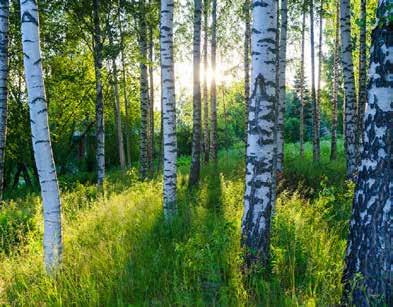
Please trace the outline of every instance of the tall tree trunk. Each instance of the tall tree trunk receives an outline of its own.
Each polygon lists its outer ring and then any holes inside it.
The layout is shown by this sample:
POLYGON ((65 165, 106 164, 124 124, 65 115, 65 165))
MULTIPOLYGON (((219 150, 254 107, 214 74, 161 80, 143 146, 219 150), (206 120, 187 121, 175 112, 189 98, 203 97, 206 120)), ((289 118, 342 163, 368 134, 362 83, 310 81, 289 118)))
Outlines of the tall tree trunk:
POLYGON ((276 143, 274 143, 276 87, 276 41, 277 13, 276 8, 277 2, 273 0, 266 0, 262 6, 260 0, 253 0, 252 53, 251 95, 250 99, 246 167, 246 185, 244 199, 244 210, 242 222, 242 243, 247 249, 246 259, 248 264, 258 261, 265 265, 268 261, 269 255, 271 213, 275 203, 273 185, 275 172, 273 162, 276 143))
POLYGON ((304 108, 305 104, 304 93, 304 81, 305 77, 304 72, 304 68, 305 46, 305 37, 306 15, 306 11, 305 7, 303 7, 302 18, 302 27, 301 34, 302 38, 301 53, 301 60, 300 75, 301 73, 300 80, 301 84, 300 91, 300 129, 299 133, 300 139, 300 156, 304 158, 304 108))
POLYGON ((164 160, 164 190, 163 197, 165 218, 170 219, 176 212, 176 183, 177 179, 176 170, 177 148, 176 129, 176 110, 175 87, 174 66, 173 43, 173 26, 174 4, 174 0, 161 0, 161 25, 160 23, 161 70, 162 96, 163 114, 164 160))
POLYGON ((9 20, 9 0, 5 0, 0 2, 0 14, 2 17, 0 20, 0 34, 1 32, 0 41, 0 202, 3 198, 4 182, 4 171, 5 151, 6 141, 7 123, 7 119, 8 87, 8 76, 9 72, 8 63, 8 52, 9 20))
POLYGON ((148 75, 148 71, 146 63, 147 57, 147 48, 148 50, 146 39, 147 35, 147 31, 145 13, 145 9, 144 0, 140 2, 139 22, 140 24, 139 33, 139 44, 141 57, 142 59, 140 63, 140 80, 141 102, 141 115, 140 148, 140 176, 143 180, 147 177, 148 171, 148 146, 149 148, 148 140, 149 130, 149 94, 148 75))
POLYGON ((204 70, 205 74, 203 82, 203 118, 204 130, 203 128, 204 136, 204 147, 203 145, 204 153, 204 159, 206 163, 209 161, 209 148, 210 150, 209 143, 209 108, 208 87, 207 82, 208 60, 208 28, 209 6, 210 0, 204 0, 203 30, 204 34, 203 51, 203 60, 204 70))
POLYGON ((342 58, 342 65, 344 80, 345 110, 345 146, 347 165, 347 174, 348 178, 353 178, 356 168, 356 133, 357 123, 355 89, 353 65, 351 35, 351 15, 350 0, 341 0, 340 11, 341 46, 342 58))
POLYGON ((44 221, 44 249, 45 267, 48 273, 54 272, 58 267, 61 261, 62 255, 61 211, 61 204, 57 177, 51 144, 48 120, 48 114, 41 58, 38 7, 36 1, 27 1, 21 0, 22 41, 24 57, 25 76, 28 95, 30 114, 31 131, 35 162, 36 162, 39 178, 43 203, 44 221))
POLYGON ((322 74, 323 52, 322 50, 323 46, 323 0, 321 0, 320 4, 319 17, 319 35, 318 58, 318 72, 317 89, 316 112, 316 123, 317 141, 318 157, 320 157, 320 117, 321 95, 321 86, 322 74))
POLYGON ((372 47, 370 53, 370 62, 368 92, 368 99, 364 119, 364 128, 362 152, 357 185, 355 191, 345 263, 346 263, 343 279, 345 284, 344 299, 355 306, 392 306, 393 302, 392 280, 393 270, 392 244, 393 240, 393 175, 392 158, 393 146, 392 142, 393 122, 393 107, 392 103, 393 91, 393 30, 390 18, 393 14, 393 0, 380 0, 377 15, 379 20, 372 34, 372 47))
POLYGON ((217 160, 217 105, 216 82, 216 60, 217 32, 217 0, 212 0, 212 28, 211 51, 211 64, 212 68, 211 91, 211 120, 210 143, 210 156, 212 161, 216 162, 217 160))
POLYGON ((201 30, 202 1, 203 0, 194 0, 194 22, 193 45, 193 125, 192 148, 192 157, 189 181, 189 185, 192 186, 198 183, 200 175, 200 160, 201 138, 201 99, 200 76, 200 52, 201 30))
POLYGON ((148 159, 149 167, 149 172, 152 177, 154 173, 154 115, 154 66, 154 49, 153 32, 153 28, 150 24, 149 29, 149 85, 150 90, 149 95, 150 100, 149 109, 149 148, 149 155, 148 159))
POLYGON ((93 5, 94 35, 93 33, 94 43, 94 59, 95 65, 96 99, 96 151, 97 173, 97 184, 100 189, 102 187, 105 175, 105 143, 104 120, 104 111, 103 92, 101 76, 102 64, 102 51, 103 47, 101 35, 100 19, 99 15, 100 5, 100 0, 93 0, 93 5))
MULTIPOLYGON (((115 118, 116 128, 117 140, 119 160, 121 169, 124 170, 126 166, 124 147, 123 136, 122 122, 121 118, 120 99, 119 93, 118 78, 118 74, 116 61, 116 57, 113 53, 112 58, 112 80, 114 93, 115 103, 115 118)), ((113 38, 111 29, 108 24, 108 33, 110 46, 113 48, 114 47, 113 42, 113 38)))
POLYGON ((251 33, 251 0, 245 0, 244 5, 245 30, 244 37, 244 85, 245 107, 245 143, 247 143, 247 139, 248 113, 248 108, 250 96, 250 55, 251 33))
POLYGON ((120 33, 120 46, 121 52, 122 72, 123 94, 124 98, 125 116, 125 131, 126 151, 126 155, 127 160, 126 162, 128 166, 131 165, 131 151, 130 128, 130 123, 129 104, 127 91, 126 68, 124 52, 124 39, 123 24, 122 15, 124 12, 124 0, 120 0, 121 10, 120 8, 120 13, 118 16, 119 27, 120 33))
POLYGON ((334 68, 333 87, 333 97, 332 124, 331 151, 330 160, 336 160, 337 156, 337 134, 338 112, 338 95, 339 73, 339 46, 340 42, 339 39, 340 7, 337 0, 336 7, 335 34, 334 57, 334 65, 333 70, 334 68))
POLYGON ((313 161, 315 162, 320 160, 319 138, 318 121, 318 105, 316 97, 315 80, 315 54, 314 31, 314 4, 312 0, 310 2, 310 38, 311 60, 311 82, 312 80, 311 89, 312 108, 313 126, 313 161))
POLYGON ((367 73, 366 44, 366 24, 367 20, 366 11, 366 0, 361 0, 360 17, 360 27, 359 50, 359 66, 358 79, 358 97, 357 120, 357 155, 360 160, 360 152, 363 141, 362 139, 363 127, 363 121, 365 109, 367 98, 367 73))
POLYGON ((288 15, 287 4, 287 0, 281 0, 281 7, 280 11, 281 19, 280 31, 279 52, 279 96, 278 115, 277 122, 278 120, 277 133, 277 170, 280 174, 283 170, 284 150, 284 118, 285 110, 286 88, 286 61, 287 39, 287 19, 288 15))

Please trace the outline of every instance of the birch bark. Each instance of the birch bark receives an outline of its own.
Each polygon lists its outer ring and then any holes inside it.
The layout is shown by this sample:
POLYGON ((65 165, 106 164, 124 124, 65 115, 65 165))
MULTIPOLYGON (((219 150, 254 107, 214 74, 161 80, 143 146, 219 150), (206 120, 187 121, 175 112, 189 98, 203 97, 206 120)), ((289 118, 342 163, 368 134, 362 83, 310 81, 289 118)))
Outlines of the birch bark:
POLYGON ((368 95, 364 121, 363 144, 357 184, 353 204, 345 263, 345 267, 343 279, 345 286, 344 301, 354 306, 391 306, 393 302, 392 280, 393 272, 393 175, 392 158, 393 146, 392 142, 393 132, 393 31, 391 15, 393 17, 393 0, 380 0, 377 12, 378 22, 372 33, 372 44, 370 56, 368 95))
POLYGON ((29 105, 32 140, 34 153, 35 162, 37 167, 43 203, 44 221, 44 237, 43 241, 45 266, 48 273, 54 272, 58 267, 61 261, 62 253, 61 210, 60 196, 56 171, 51 144, 48 120, 48 113, 41 58, 39 26, 38 6, 35 0, 21 0, 22 46, 23 46, 25 74, 29 105))
POLYGON ((174 0, 161 0, 160 48, 161 66, 161 76, 163 116, 163 126, 164 182, 163 201, 165 218, 170 219, 176 212, 176 183, 177 179, 176 172, 177 147, 176 130, 176 108, 175 89, 174 66, 173 43, 173 26, 174 4, 174 0))
POLYGON ((274 143, 276 88, 276 61, 277 1, 273 0, 262 1, 258 0, 253 0, 252 7, 253 21, 252 25, 251 44, 252 51, 251 94, 249 107, 247 153, 246 158, 246 184, 244 198, 244 211, 242 221, 242 243, 246 248, 246 260, 248 264, 259 261, 263 264, 267 264, 269 256, 271 213, 275 203, 273 187, 275 180, 275 172, 273 162, 276 143, 274 143))
POLYGON ((341 48, 342 56, 342 65, 344 80, 345 110, 345 127, 344 131, 345 137, 345 148, 347 164, 347 174, 348 178, 353 178, 356 168, 356 133, 357 123, 356 104, 355 89, 351 39, 351 15, 350 0, 341 0, 340 9, 341 48))

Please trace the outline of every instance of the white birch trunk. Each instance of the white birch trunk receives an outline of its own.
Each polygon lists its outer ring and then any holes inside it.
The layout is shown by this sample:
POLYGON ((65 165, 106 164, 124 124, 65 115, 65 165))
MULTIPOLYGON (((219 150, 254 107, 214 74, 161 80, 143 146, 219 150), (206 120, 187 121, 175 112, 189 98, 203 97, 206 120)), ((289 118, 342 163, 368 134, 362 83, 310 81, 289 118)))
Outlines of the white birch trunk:
POLYGON ((253 18, 251 42, 252 53, 251 94, 249 108, 246 166, 246 183, 244 199, 244 210, 242 222, 242 243, 247 249, 246 259, 248 263, 259 261, 266 265, 269 255, 271 213, 275 203, 273 186, 275 182, 274 158, 275 146, 274 142, 276 89, 276 61, 277 1, 273 0, 262 1, 258 0, 253 0, 252 9, 253 18))
POLYGON ((3 198, 4 180, 4 170, 5 150, 6 142, 7 120, 8 86, 8 76, 9 72, 8 61, 8 47, 9 25, 9 0, 0 1, 0 202, 3 198))
POLYGON ((25 74, 28 96, 30 116, 33 150, 39 178, 43 202, 44 222, 44 238, 43 242, 44 248, 45 267, 49 273, 57 269, 60 263, 62 254, 61 213, 61 207, 57 177, 51 144, 48 122, 48 114, 43 75, 41 59, 39 28, 38 6, 35 0, 21 0, 22 43, 23 47, 25 74))
POLYGON ((164 187, 163 196, 164 214, 166 219, 170 219, 176 212, 176 192, 177 172, 176 168, 177 150, 176 127, 176 102, 175 98, 174 65, 173 42, 173 26, 174 4, 174 0, 161 0, 161 11, 160 38, 161 76, 163 116, 163 142, 164 146, 163 151, 164 159, 164 187))
POLYGON ((347 163, 347 176, 352 179, 356 169, 356 130, 357 126, 356 105, 356 100, 354 76, 351 36, 351 15, 350 0, 341 0, 340 11, 341 46, 342 52, 342 65, 344 80, 345 108, 345 129, 344 133, 345 137, 345 147, 347 163))
POLYGON ((372 34, 372 45, 370 53, 368 96, 363 123, 364 127, 362 152, 358 178, 353 204, 345 263, 344 278, 345 287, 344 300, 348 305, 361 306, 392 306, 393 300, 392 278, 393 274, 393 175, 392 167, 393 107, 393 31, 391 15, 393 17, 393 0, 380 0, 377 16, 379 20, 372 34))

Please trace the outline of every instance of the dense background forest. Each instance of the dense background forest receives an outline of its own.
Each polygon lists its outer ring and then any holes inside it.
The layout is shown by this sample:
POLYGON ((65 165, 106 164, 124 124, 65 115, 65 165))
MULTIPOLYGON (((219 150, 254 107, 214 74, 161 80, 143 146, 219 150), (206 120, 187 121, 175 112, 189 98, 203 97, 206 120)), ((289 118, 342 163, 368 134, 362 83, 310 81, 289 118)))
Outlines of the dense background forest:
POLYGON ((368 306, 393 304, 392 275, 393 201, 392 182, 393 68, 393 0, 146 0, 20 0, 0 0, 0 305, 46 305, 107 306, 152 305, 293 306, 345 305, 368 306))

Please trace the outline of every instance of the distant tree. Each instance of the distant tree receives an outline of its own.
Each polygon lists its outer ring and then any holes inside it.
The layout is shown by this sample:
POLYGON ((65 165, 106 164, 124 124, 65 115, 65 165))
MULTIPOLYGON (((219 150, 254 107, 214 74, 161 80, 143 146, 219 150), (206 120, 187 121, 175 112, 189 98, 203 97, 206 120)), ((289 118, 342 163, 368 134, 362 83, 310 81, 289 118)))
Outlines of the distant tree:
POLYGON ((146 62, 148 58, 147 33, 147 29, 145 5, 145 0, 139 1, 138 10, 139 32, 138 39, 140 51, 140 90, 141 112, 140 151, 140 178, 145 179, 148 174, 149 158, 148 154, 149 140, 149 115, 150 117, 149 106, 150 101, 149 98, 149 91, 148 70, 146 62))
POLYGON ((310 16, 310 39, 311 61, 311 96, 313 108, 313 161, 320 161, 320 142, 319 127, 318 118, 319 108, 317 99, 316 95, 315 82, 315 54, 314 31, 314 0, 310 0, 309 12, 310 16))
POLYGON ((332 125, 332 129, 331 134, 332 132, 331 143, 331 149, 330 160, 336 160, 337 156, 337 136, 338 114, 338 98, 339 76, 339 43, 340 45, 339 37, 340 9, 339 3, 337 1, 336 5, 335 28, 334 62, 333 73, 333 96, 332 125))
POLYGON ((25 75, 29 103, 31 128, 35 162, 37 167, 40 184, 43 203, 44 223, 44 237, 43 241, 44 249, 45 267, 48 273, 53 273, 58 267, 61 261, 62 255, 61 209, 60 197, 56 169, 53 156, 48 121, 48 109, 45 90, 41 57, 38 8, 37 4, 35 0, 29 1, 21 0, 22 43, 23 47, 25 75))
POLYGON ((365 110, 365 106, 367 101, 367 68, 366 41, 367 19, 367 14, 366 10, 367 0, 360 0, 360 20, 359 51, 358 74, 358 93, 357 97, 358 101, 357 114, 357 156, 360 160, 360 154, 359 154, 363 141, 363 119, 365 110))
POLYGON ((0 2, 0 13, 1 17, 0 22, 0 34, 1 32, 0 41, 0 202, 3 198, 4 180, 4 170, 5 152, 6 140, 7 124, 8 102, 8 87, 9 61, 8 57, 9 49, 8 45, 9 43, 8 39, 9 33, 9 0, 5 0, 0 2))
POLYGON ((288 23, 287 19, 288 17, 287 0, 281 0, 280 17, 281 17, 280 28, 279 51, 279 67, 278 72, 279 76, 278 81, 279 79, 278 90, 279 88, 278 105, 277 132, 277 171, 281 173, 283 170, 284 148, 284 117, 285 109, 286 87, 286 82, 287 42, 287 27, 288 23))
POLYGON ((194 21, 193 44, 193 123, 192 146, 191 169, 190 167, 189 185, 193 186, 198 183, 200 175, 200 161, 201 139, 201 97, 200 74, 200 59, 201 49, 200 45, 201 39, 201 26, 202 4, 202 0, 194 0, 194 21))
POLYGON ((125 169, 126 165, 126 161, 124 148, 123 133, 121 114, 120 101, 119 89, 118 74, 118 70, 116 61, 117 57, 117 49, 116 51, 113 39, 113 25, 110 25, 108 21, 107 29, 110 47, 111 56, 112 76, 112 81, 115 103, 115 120, 117 141, 119 160, 121 169, 125 169))
POLYGON ((304 155, 304 107, 305 103, 304 98, 304 85, 305 75, 304 70, 305 44, 305 40, 306 12, 303 4, 302 13, 302 17, 301 40, 301 53, 300 76, 300 129, 300 156, 303 157, 304 155))
POLYGON ((216 78, 216 67, 217 33, 217 0, 212 0, 212 28, 211 51, 211 63, 213 74, 211 81, 211 113, 210 111, 211 118, 210 141, 210 156, 212 161, 216 162, 218 149, 217 148, 217 101, 216 78))
POLYGON ((203 31, 204 35, 203 40, 203 61, 205 76, 203 80, 203 138, 204 160, 206 164, 209 160, 210 145, 209 140, 210 135, 209 132, 209 100, 208 93, 207 76, 206 72, 208 71, 208 39, 209 29, 208 25, 210 0, 203 0, 203 31))
POLYGON ((393 29, 392 25, 393 7, 393 0, 380 0, 377 12, 377 24, 372 33, 372 45, 370 55, 368 98, 364 119, 364 140, 358 177, 353 204, 345 263, 345 267, 343 279, 345 285, 344 298, 344 303, 356 306, 391 306, 393 302, 392 280, 393 268, 392 246, 393 234, 393 204, 392 147, 393 107, 392 103, 393 91, 393 82, 392 78, 393 70, 392 60, 393 50, 393 29))
POLYGON ((102 56, 103 46, 101 34, 100 15, 100 0, 93 0, 93 11, 94 33, 93 35, 94 39, 94 63, 95 67, 96 89, 96 150, 97 172, 97 181, 98 187, 102 187, 105 175, 105 141, 104 118, 103 87, 101 77, 102 79, 102 56))

